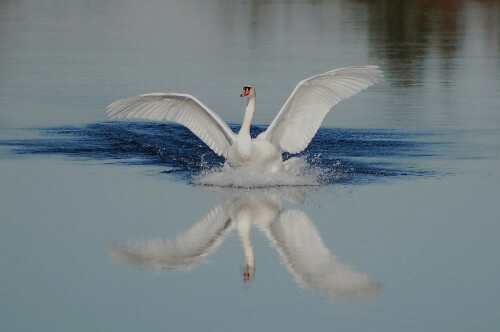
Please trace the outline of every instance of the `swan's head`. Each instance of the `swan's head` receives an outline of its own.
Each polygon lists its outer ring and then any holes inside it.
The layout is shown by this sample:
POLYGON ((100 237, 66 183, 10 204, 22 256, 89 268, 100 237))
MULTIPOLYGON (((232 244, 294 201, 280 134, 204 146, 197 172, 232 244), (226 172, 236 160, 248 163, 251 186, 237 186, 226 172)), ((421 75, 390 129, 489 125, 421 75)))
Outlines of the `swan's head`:
POLYGON ((248 97, 248 98, 256 96, 255 95, 255 90, 253 86, 250 86, 248 85, 243 87, 243 91, 240 96, 241 97, 248 97))

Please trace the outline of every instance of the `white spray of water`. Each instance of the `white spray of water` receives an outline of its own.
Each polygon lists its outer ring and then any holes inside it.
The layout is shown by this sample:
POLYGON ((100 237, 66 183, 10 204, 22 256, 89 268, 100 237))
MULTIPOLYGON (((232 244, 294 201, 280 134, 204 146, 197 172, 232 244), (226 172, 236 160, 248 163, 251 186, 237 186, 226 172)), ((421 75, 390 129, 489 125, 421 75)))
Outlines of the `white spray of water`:
POLYGON ((318 167, 310 166, 304 158, 300 158, 300 160, 292 163, 284 170, 274 173, 266 173, 258 170, 246 169, 235 169, 226 164, 225 166, 204 170, 191 178, 191 182, 196 185, 201 185, 223 187, 246 188, 257 188, 287 186, 316 186, 321 185, 321 180, 326 171, 318 167))

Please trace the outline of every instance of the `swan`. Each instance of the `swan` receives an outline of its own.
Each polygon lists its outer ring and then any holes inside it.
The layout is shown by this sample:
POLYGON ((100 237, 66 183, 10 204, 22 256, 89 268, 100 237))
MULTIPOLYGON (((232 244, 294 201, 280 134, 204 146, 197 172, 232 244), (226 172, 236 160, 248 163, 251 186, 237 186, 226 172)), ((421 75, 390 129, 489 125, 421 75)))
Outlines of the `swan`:
POLYGON ((235 134, 220 116, 192 95, 180 93, 150 93, 118 100, 107 107, 108 118, 112 120, 120 118, 134 118, 161 121, 171 121, 186 126, 218 155, 224 157, 229 165, 236 169, 240 168, 266 172, 275 172, 288 168, 297 158, 291 158, 283 163, 282 152, 294 154, 299 153, 307 147, 319 128, 324 118, 331 108, 342 100, 348 98, 380 81, 383 77, 382 72, 377 65, 361 66, 335 69, 300 81, 266 130, 253 139, 250 135, 250 127, 255 108, 256 98, 255 87, 248 85, 244 86, 240 96, 247 98, 244 116, 239 132, 235 134))

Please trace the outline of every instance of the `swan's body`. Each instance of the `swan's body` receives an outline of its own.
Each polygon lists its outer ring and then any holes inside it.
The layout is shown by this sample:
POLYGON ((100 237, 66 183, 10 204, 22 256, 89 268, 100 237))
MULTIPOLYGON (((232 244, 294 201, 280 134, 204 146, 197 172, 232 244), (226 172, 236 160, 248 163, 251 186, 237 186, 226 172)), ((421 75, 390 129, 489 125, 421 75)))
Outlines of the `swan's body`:
POLYGON ((336 69, 304 80, 298 84, 266 131, 252 139, 250 135, 250 126, 255 108, 256 96, 254 87, 245 86, 241 97, 248 97, 244 118, 239 132, 235 134, 221 117, 193 96, 187 94, 171 93, 151 93, 119 100, 109 105, 107 113, 110 119, 123 118, 138 118, 161 121, 172 121, 186 126, 217 154, 224 156, 229 164, 235 168, 249 168, 269 172, 275 172, 287 166, 282 159, 282 152, 299 153, 306 148, 316 133, 329 110, 343 99, 348 98, 379 81, 383 75, 378 66, 362 66, 336 69))

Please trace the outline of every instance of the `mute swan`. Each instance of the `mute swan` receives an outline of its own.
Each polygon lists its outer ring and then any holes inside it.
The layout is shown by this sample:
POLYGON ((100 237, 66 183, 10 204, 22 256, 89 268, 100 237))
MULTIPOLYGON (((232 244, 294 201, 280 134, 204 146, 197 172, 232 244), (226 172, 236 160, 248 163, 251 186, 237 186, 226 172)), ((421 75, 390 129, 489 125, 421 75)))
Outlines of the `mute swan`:
POLYGON ((255 87, 245 85, 241 97, 247 97, 247 103, 241 128, 236 135, 221 117, 192 95, 177 93, 149 93, 116 101, 107 107, 107 114, 110 119, 125 118, 139 118, 159 121, 163 120, 176 122, 188 128, 218 155, 225 157, 230 166, 234 168, 247 168, 268 172, 276 172, 287 166, 293 159, 283 163, 282 152, 299 153, 306 148, 320 127, 322 121, 331 108, 343 99, 350 97, 381 80, 383 76, 377 65, 340 68, 316 75, 299 82, 277 115, 266 130, 253 139, 250 135, 250 125, 254 113, 256 98, 255 87))

